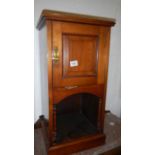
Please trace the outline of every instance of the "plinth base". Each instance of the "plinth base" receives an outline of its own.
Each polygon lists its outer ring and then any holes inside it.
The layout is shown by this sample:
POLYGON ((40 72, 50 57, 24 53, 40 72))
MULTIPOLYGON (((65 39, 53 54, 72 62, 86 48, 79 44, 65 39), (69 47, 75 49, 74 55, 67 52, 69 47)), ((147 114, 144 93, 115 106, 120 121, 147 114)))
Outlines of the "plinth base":
POLYGON ((105 135, 101 134, 95 134, 97 135, 93 135, 85 137, 79 138, 79 139, 68 142, 66 142, 64 143, 51 146, 48 151, 48 155, 66 155, 77 152, 87 149, 101 145, 103 145, 105 142, 105 135))

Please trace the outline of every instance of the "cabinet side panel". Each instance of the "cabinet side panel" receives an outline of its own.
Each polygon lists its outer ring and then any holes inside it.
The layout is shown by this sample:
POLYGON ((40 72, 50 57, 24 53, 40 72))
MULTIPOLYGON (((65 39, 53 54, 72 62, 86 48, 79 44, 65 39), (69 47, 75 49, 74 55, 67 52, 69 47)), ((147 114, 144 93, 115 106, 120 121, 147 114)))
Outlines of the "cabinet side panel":
POLYGON ((100 41, 101 39, 100 46, 99 60, 98 67, 98 83, 100 84, 104 84, 103 93, 103 97, 100 102, 101 102, 101 119, 100 123, 101 127, 105 128, 104 127, 104 115, 106 99, 107 82, 108 76, 108 71, 109 57, 109 53, 110 37, 110 27, 101 27, 100 30, 100 41))
POLYGON ((41 99, 42 105, 42 114, 45 115, 46 118, 48 118, 48 102, 49 104, 48 97, 48 66, 47 55, 48 51, 47 46, 47 29, 45 25, 40 31, 39 33, 39 37, 40 53, 40 64, 41 68, 40 66, 41 72, 40 70, 41 74, 41 97, 42 101, 41 99))

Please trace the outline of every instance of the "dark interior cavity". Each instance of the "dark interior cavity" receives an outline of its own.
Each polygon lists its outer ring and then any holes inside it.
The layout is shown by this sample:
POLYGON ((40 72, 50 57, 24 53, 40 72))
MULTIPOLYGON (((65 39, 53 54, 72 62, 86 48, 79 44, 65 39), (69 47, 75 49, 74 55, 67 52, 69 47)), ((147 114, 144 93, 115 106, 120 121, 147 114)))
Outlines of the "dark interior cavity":
POLYGON ((70 96, 66 98, 57 104, 56 105, 56 125, 57 129, 56 138, 56 143, 60 143, 66 140, 71 140, 69 139, 77 138, 88 135, 97 133, 98 132, 97 127, 98 117, 99 99, 100 98, 96 96, 91 94, 85 93, 80 93, 82 94, 78 94, 70 96))

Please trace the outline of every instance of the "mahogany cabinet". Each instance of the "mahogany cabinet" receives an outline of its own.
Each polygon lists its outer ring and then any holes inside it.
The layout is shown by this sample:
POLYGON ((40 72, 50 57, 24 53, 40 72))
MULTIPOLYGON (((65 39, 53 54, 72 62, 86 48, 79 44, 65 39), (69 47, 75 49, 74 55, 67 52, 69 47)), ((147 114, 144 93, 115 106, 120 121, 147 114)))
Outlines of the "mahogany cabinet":
POLYGON ((43 10, 40 18, 37 27, 40 30, 39 35, 41 71, 42 90, 43 106, 43 111, 48 112, 48 118, 49 122, 48 131, 50 145, 48 153, 50 155, 69 154, 100 145, 104 144, 105 139, 104 130, 104 112, 105 108, 106 92, 109 54, 110 32, 111 26, 114 26, 115 23, 113 19, 90 16, 45 10, 43 10))

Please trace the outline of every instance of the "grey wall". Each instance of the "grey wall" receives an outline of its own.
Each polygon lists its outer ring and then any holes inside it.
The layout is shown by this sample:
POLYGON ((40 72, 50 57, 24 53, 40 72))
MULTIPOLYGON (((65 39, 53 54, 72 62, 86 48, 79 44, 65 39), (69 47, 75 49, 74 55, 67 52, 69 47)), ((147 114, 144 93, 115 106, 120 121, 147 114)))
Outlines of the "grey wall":
MULTIPOLYGON (((77 13, 84 14, 100 16, 114 18, 116 19, 116 23, 115 27, 112 28, 111 36, 110 55, 109 70, 108 83, 107 98, 106 105, 106 109, 110 110, 115 114, 120 117, 121 113, 121 59, 121 7, 121 0, 34 0, 35 9, 34 14, 34 20, 35 26, 39 18, 40 14, 43 9, 48 9, 62 11, 77 13)), ((39 115, 43 113, 42 101, 44 100, 42 95, 41 97, 40 72, 40 64, 39 47, 38 32, 34 27, 34 37, 35 45, 34 50, 35 58, 34 62, 36 63, 34 64, 35 70, 35 103, 35 118, 34 116, 35 121, 37 120, 39 115)))

